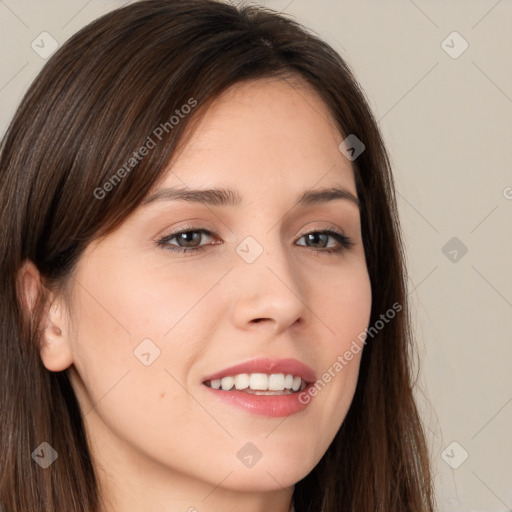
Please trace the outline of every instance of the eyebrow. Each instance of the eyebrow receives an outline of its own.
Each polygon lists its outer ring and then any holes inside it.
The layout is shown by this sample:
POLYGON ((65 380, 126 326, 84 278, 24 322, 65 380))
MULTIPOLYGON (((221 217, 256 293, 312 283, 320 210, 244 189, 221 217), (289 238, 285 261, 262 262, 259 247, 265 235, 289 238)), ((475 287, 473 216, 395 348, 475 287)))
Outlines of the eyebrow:
MULTIPOLYGON (((176 187, 159 190, 145 199, 142 203, 142 206, 153 202, 162 201, 183 201, 204 204, 214 206, 236 206, 240 204, 243 198, 239 192, 224 188, 202 189, 195 189, 176 187)), ((294 206, 305 206, 327 202, 335 200, 345 200, 354 204, 360 210, 360 203, 358 198, 345 188, 337 187, 325 188, 305 191, 296 202, 294 206)))

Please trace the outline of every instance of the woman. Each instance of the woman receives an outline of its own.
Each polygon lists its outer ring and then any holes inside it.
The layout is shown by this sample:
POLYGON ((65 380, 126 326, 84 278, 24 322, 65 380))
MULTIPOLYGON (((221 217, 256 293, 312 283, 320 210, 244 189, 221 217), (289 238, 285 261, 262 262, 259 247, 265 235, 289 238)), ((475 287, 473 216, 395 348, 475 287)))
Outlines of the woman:
POLYGON ((389 161, 375 121, 362 92, 344 61, 328 46, 289 19, 262 8, 233 6, 211 0, 146 0, 111 12, 79 31, 49 61, 27 93, 2 142, 0 165, 2 251, 1 256, 1 422, 0 499, 6 512, 47 511, 228 511, 433 511, 431 479, 424 435, 412 394, 409 328, 402 249, 389 161))

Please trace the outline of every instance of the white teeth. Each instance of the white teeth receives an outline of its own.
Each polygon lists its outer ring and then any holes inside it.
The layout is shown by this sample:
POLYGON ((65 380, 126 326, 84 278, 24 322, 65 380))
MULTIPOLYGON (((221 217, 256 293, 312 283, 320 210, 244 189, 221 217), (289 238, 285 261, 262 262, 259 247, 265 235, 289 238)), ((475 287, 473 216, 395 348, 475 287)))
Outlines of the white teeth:
POLYGON ((250 383, 250 378, 249 374, 240 374, 235 376, 235 386, 237 390, 242 390, 248 388, 250 383))
POLYGON ((250 389, 255 390, 267 390, 268 388, 268 377, 266 374, 260 373, 254 373, 250 375, 250 383, 249 385, 250 389))
POLYGON ((221 380, 221 385, 222 389, 226 391, 231 389, 233 386, 235 381, 234 377, 228 376, 227 377, 223 377, 221 380))
POLYGON ((272 391, 283 391, 285 388, 285 378, 284 374, 272 374, 269 376, 268 383, 268 389, 272 391))
POLYGON ((218 390, 229 391, 234 389, 239 390, 253 391, 290 392, 296 392, 306 387, 306 383, 298 376, 283 373, 275 374, 254 373, 250 374, 245 373, 232 376, 226 376, 221 379, 215 379, 210 381, 210 387, 218 390))

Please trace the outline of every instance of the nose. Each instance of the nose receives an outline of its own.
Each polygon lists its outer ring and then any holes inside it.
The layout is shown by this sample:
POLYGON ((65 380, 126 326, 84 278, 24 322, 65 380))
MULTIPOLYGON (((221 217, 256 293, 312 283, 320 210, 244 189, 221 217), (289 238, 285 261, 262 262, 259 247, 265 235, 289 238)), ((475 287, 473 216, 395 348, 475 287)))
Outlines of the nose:
POLYGON ((299 267, 292 262, 285 250, 279 243, 275 242, 271 249, 263 251, 255 261, 249 263, 241 258, 237 263, 237 267, 232 277, 235 288, 232 314, 234 325, 243 330, 262 330, 271 331, 271 335, 276 335, 293 326, 297 326, 306 322, 309 311, 306 298, 306 283, 299 267))

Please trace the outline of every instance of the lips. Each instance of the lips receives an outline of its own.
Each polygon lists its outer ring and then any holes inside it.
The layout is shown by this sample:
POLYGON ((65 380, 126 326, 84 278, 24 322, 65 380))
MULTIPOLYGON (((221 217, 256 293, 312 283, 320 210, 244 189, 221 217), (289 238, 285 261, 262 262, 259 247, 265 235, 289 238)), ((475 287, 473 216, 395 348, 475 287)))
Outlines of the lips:
POLYGON ((309 403, 300 399, 300 395, 313 385, 316 378, 314 371, 308 366, 295 359, 277 359, 259 358, 229 367, 205 377, 202 383, 205 393, 214 400, 223 402, 229 406, 241 409, 251 414, 272 418, 288 416, 299 413, 305 410, 309 403))
POLYGON ((207 376, 203 379, 203 383, 214 380, 221 379, 224 377, 242 374, 262 373, 263 374, 291 374, 299 377, 307 383, 311 383, 317 380, 315 373, 309 366, 295 359, 290 358, 286 359, 257 358, 252 360, 229 367, 207 376))

